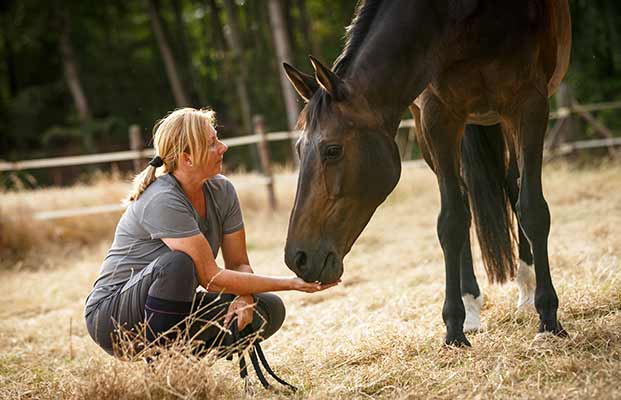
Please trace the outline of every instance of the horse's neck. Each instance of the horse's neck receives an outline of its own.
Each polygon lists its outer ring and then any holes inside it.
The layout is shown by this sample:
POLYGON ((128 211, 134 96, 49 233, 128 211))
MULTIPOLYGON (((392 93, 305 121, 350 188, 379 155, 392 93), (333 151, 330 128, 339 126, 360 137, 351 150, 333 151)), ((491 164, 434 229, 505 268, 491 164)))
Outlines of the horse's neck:
POLYGON ((347 72, 345 77, 355 91, 360 92, 374 109, 383 116, 387 125, 396 127, 404 110, 426 87, 432 76, 432 67, 431 62, 434 58, 434 45, 437 41, 441 28, 435 24, 437 12, 433 8, 431 0, 400 0, 391 2, 384 2, 375 19, 372 27, 347 72))

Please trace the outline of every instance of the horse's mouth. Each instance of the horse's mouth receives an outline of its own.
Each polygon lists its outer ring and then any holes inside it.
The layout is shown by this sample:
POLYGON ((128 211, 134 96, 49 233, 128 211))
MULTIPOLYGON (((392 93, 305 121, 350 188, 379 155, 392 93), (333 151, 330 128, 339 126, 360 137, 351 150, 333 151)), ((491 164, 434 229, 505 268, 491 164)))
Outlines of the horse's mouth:
POLYGON ((323 264, 322 268, 319 274, 319 281, 323 284, 329 284, 338 281, 341 277, 343 273, 342 261, 339 261, 338 257, 334 252, 330 252, 326 257, 323 264))

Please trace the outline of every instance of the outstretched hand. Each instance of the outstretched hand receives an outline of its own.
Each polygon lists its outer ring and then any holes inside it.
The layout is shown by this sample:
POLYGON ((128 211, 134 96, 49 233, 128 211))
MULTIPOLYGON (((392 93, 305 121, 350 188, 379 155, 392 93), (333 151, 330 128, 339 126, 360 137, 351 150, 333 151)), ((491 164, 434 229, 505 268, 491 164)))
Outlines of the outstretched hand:
POLYGON ((312 293, 324 290, 337 285, 341 282, 341 280, 331 283, 327 284, 323 284, 318 282, 307 282, 302 279, 298 277, 293 277, 295 278, 291 278, 291 289, 293 290, 300 291, 308 293, 312 293))

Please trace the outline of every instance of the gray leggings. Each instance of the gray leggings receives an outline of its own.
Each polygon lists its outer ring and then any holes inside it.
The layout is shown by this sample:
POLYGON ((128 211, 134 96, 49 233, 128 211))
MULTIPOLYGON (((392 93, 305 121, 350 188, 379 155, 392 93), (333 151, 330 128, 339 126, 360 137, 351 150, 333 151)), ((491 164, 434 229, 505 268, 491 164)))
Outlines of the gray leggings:
MULTIPOLYGON (((168 301, 192 303, 192 324, 188 326, 190 334, 209 346, 222 336, 221 330, 212 323, 216 321, 222 323, 230 300, 227 296, 223 297, 216 293, 196 292, 198 285, 193 261, 187 254, 177 251, 172 251, 155 260, 135 275, 120 289, 98 303, 86 316, 87 329, 93 340, 109 354, 115 354, 115 343, 119 338, 119 327, 128 332, 138 332, 145 320, 145 303, 148 296, 168 301)), ((264 339, 268 338, 280 328, 285 318, 285 308, 281 299, 272 293, 260 293, 255 295, 255 311, 253 321, 245 331, 257 332, 264 339)))

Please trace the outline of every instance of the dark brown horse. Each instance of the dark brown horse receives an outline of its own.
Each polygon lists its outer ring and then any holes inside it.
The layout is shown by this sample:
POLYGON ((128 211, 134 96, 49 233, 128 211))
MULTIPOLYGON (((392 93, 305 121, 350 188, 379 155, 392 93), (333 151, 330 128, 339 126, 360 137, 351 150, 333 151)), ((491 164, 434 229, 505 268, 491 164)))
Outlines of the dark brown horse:
POLYGON ((286 73, 299 94, 308 102, 300 118, 304 132, 298 143, 300 170, 296 198, 290 221, 285 254, 286 265, 306 281, 333 282, 343 274, 343 259, 377 208, 397 184, 400 176, 400 161, 394 138, 402 114, 409 105, 417 122, 418 140, 426 160, 437 176, 441 196, 438 235, 445 259, 446 289, 443 316, 447 329, 446 344, 469 345, 463 329, 477 329, 481 295, 472 270, 469 233, 472 210, 489 279, 501 283, 517 274, 522 303, 534 303, 540 317, 540 331, 566 335, 557 318, 558 299, 550 275, 547 250, 550 216, 541 185, 542 149, 549 114, 548 97, 556 90, 568 67, 570 43, 570 20, 567 0, 361 0, 348 32, 346 47, 330 70, 311 57, 315 74, 311 77, 285 64, 286 73), (513 253, 517 236, 519 240, 520 267, 513 253), (520 226, 514 229, 512 209, 520 226))

